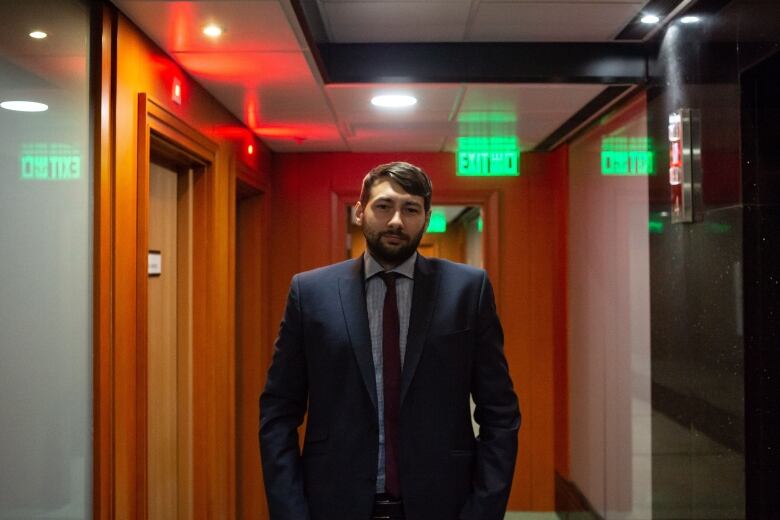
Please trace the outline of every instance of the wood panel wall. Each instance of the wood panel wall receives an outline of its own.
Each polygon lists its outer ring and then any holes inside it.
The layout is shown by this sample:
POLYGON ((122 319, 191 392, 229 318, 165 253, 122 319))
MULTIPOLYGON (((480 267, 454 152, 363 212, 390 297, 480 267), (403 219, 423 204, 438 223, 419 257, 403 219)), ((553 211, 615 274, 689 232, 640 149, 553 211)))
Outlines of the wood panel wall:
POLYGON ((275 333, 282 315, 290 278, 295 273, 341 260, 330 241, 341 221, 332 215, 343 215, 341 208, 334 208, 334 200, 340 204, 344 193, 357 194, 364 174, 375 165, 395 160, 406 160, 424 168, 432 177, 434 189, 433 203, 437 203, 437 194, 445 194, 448 203, 455 203, 459 193, 498 193, 498 244, 487 245, 497 253, 497 262, 486 264, 495 287, 506 338, 506 352, 523 413, 519 453, 509 509, 551 511, 554 507, 555 431, 555 363, 556 341, 565 336, 565 295, 561 295, 561 263, 566 257, 560 253, 565 244, 565 195, 562 191, 567 173, 567 150, 562 148, 553 153, 527 153, 522 156, 521 176, 513 178, 467 178, 455 176, 455 156, 444 153, 378 153, 374 154, 320 153, 282 154, 274 156, 271 207, 271 298, 269 341, 275 333))
POLYGON ((144 392, 136 385, 141 357, 137 327, 138 291, 135 277, 139 267, 138 240, 139 174, 138 154, 139 94, 144 93, 167 112, 218 146, 207 184, 203 219, 194 231, 208 237, 208 245, 194 261, 203 267, 194 276, 202 277, 204 290, 199 299, 205 303, 194 310, 194 328, 203 347, 194 353, 194 385, 199 389, 194 404, 194 504, 195 518, 235 518, 236 506, 235 330, 235 286, 234 282, 236 170, 242 169, 241 177, 257 185, 267 185, 272 155, 241 123, 187 75, 128 20, 109 6, 103 6, 102 22, 95 27, 102 38, 99 75, 94 82, 94 92, 100 96, 100 109, 96 119, 96 163, 99 173, 96 184, 95 347, 95 423, 98 436, 95 443, 95 518, 144 518, 143 497, 138 494, 144 479, 139 472, 139 422, 143 421, 139 398, 144 392), (182 102, 180 106, 171 100, 173 78, 182 81, 182 102), (247 151, 248 143, 255 147, 252 156, 247 151))

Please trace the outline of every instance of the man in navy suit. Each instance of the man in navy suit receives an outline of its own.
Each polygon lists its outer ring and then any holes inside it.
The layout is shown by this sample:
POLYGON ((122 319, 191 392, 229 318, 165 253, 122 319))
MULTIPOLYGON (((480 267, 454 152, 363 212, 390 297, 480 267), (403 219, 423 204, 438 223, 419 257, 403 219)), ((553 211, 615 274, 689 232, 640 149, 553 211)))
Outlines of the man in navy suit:
POLYGON ((503 350, 503 333, 496 311, 491 284, 483 270, 443 260, 425 258, 415 252, 430 219, 431 181, 419 167, 398 161, 376 167, 366 175, 355 216, 366 238, 367 252, 360 258, 294 275, 266 384, 260 400, 260 442, 266 492, 271 520, 501 520, 504 516, 514 470, 520 414, 503 350), (469 397, 475 402, 474 418, 479 425, 479 435, 474 438, 469 397), (299 449, 298 429, 307 416, 302 453, 299 449))

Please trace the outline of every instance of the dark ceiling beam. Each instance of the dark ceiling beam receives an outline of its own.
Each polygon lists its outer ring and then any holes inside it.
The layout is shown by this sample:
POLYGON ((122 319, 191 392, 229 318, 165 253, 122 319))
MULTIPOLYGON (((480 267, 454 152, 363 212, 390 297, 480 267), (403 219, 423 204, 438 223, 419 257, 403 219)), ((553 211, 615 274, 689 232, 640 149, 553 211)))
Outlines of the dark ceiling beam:
POLYGON ((582 83, 611 85, 618 84, 644 84, 647 79, 647 49, 641 42, 530 43, 400 43, 340 44, 322 43, 318 46, 328 83, 416 82, 423 83, 582 83))
POLYGON ((312 47, 319 43, 324 43, 328 41, 327 32, 319 7, 316 0, 290 0, 290 3, 295 13, 299 23, 305 34, 309 46, 312 47))

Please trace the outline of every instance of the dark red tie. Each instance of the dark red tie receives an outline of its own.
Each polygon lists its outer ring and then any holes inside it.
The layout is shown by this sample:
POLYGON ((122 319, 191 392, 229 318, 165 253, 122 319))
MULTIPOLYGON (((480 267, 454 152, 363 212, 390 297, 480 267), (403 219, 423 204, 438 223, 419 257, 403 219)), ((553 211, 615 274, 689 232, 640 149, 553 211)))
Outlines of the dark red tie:
POLYGON ((398 437, 400 409, 400 390, 401 368, 399 320, 397 302, 395 281, 399 274, 383 272, 379 274, 386 285, 386 291, 383 309, 383 376, 384 398, 385 459, 386 493, 394 497, 400 497, 400 490, 398 437))

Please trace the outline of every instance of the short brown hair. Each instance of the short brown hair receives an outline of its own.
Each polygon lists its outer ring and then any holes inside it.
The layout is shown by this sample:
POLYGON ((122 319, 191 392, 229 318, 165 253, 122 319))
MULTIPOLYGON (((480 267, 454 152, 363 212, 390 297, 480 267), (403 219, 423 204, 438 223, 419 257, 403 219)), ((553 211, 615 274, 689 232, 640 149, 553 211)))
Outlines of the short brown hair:
POLYGON ((399 184, 401 188, 409 194, 423 197, 424 201, 424 208, 426 212, 430 211, 432 191, 432 183, 429 177, 421 168, 406 162, 399 161, 384 164, 377 166, 370 170, 364 178, 360 198, 361 205, 365 206, 368 202, 373 185, 380 181, 381 179, 388 178, 399 184))

